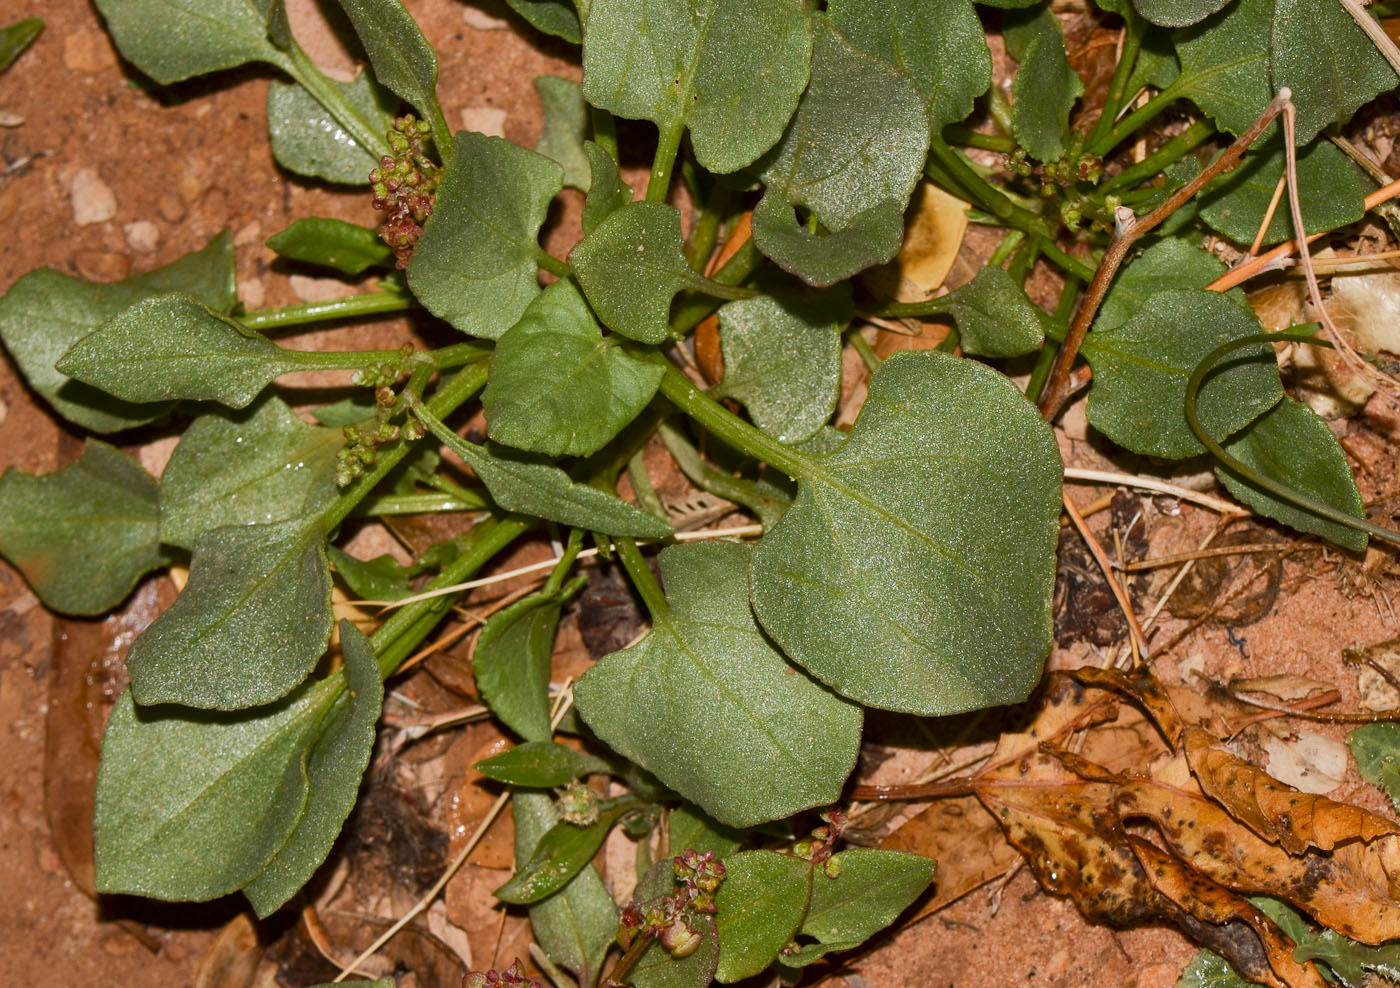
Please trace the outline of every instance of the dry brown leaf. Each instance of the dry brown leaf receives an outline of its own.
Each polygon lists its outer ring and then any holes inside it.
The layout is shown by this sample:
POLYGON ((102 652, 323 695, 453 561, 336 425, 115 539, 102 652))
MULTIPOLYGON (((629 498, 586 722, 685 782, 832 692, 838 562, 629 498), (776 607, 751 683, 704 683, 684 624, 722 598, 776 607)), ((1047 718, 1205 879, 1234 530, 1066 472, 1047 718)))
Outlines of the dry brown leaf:
POLYGON ((1234 679, 1228 684, 1232 690, 1246 692, 1262 692, 1286 701, 1303 699, 1313 693, 1330 691, 1336 688, 1330 683, 1306 677, 1285 674, 1273 676, 1234 679))
POLYGON ((906 921, 912 923, 943 908, 970 892, 1004 874, 1021 856, 1008 844, 997 821, 974 795, 949 799, 938 799, 880 843, 883 848, 910 852, 933 858, 938 862, 934 895, 922 904, 906 921))
POLYGON ((943 284, 960 250, 968 224, 966 212, 968 205, 927 180, 920 182, 913 195, 911 208, 906 212, 905 240, 894 260, 865 272, 863 278, 876 296, 902 302, 922 301, 931 297, 943 284))
POLYGON ((1192 771, 1203 791, 1259 836, 1294 855, 1304 854, 1310 847, 1329 851, 1341 844, 1357 840, 1369 842, 1388 835, 1400 835, 1400 827, 1358 807, 1333 801, 1323 796, 1305 793, 1273 778, 1268 773, 1221 747, 1212 735, 1198 728, 1188 728, 1183 737, 1184 750, 1192 771))
POLYGON ((263 952, 254 925, 245 913, 240 913, 223 928, 199 964, 193 980, 193 988, 252 988, 263 952))
MULTIPOLYGON (((718 383, 723 377, 724 371, 717 316, 712 314, 698 324, 694 337, 694 353, 697 365, 711 384, 718 383)), ((751 238, 750 213, 746 212, 738 219, 720 251, 706 267, 705 275, 711 275, 734 255, 751 238)))

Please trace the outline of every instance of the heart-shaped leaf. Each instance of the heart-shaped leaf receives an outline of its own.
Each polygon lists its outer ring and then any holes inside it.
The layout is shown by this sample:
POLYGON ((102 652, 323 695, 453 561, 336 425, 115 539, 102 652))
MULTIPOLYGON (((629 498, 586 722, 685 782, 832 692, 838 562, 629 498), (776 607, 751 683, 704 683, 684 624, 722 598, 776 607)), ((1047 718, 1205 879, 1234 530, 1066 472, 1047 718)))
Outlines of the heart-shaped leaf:
POLYGON ((75 463, 53 474, 34 476, 10 467, 0 479, 0 553, 25 575, 26 580, 48 607, 66 614, 98 615, 120 603, 143 574, 169 561, 159 544, 158 485, 141 466, 120 451, 93 439, 75 463))
POLYGON ((711 172, 728 173, 749 165, 778 141, 807 83, 812 44, 808 17, 800 0, 592 0, 584 40, 584 94, 592 104, 626 118, 651 120, 665 133, 677 134, 688 124, 697 161, 711 172))
MULTIPOLYGON (((266 107, 271 148, 278 164, 297 174, 320 178, 336 183, 362 186, 369 184, 369 173, 379 165, 377 157, 365 149, 310 92, 298 83, 274 80, 269 84, 266 107)), ((397 103, 393 96, 375 84, 367 72, 362 72, 349 84, 327 79, 327 84, 337 90, 344 102, 355 109, 375 132, 382 134, 390 128, 397 103)))
POLYGON ((175 602, 133 642, 127 658, 134 699, 143 705, 170 703, 215 710, 234 710, 272 702, 286 694, 305 679, 325 650, 331 631, 331 585, 323 535, 316 526, 296 520, 274 524, 229 526, 205 533, 195 541, 188 583, 175 602))
POLYGON ((791 205, 778 196, 767 195, 754 210, 752 222, 754 242, 761 252, 787 271, 815 287, 830 286, 873 265, 884 263, 897 254, 903 239, 903 207, 893 200, 877 204, 854 217, 846 227, 833 233, 817 234, 799 222, 791 205))
POLYGON ((1211 253, 1177 238, 1165 238, 1145 250, 1124 267, 1116 277, 1095 318, 1093 329, 1095 333, 1120 327, 1141 310, 1149 297, 1157 293, 1174 289, 1202 289, 1226 271, 1225 265, 1211 253))
POLYGON ((407 269, 412 293, 432 312, 466 334, 496 340, 519 319, 529 302, 538 294, 537 263, 542 252, 536 239, 550 203, 562 188, 562 169, 551 160, 503 139, 465 131, 454 138, 452 158, 445 169, 432 214, 407 269))
POLYGON ((269 23, 276 6, 273 0, 96 0, 108 30, 124 57, 164 86, 192 77, 259 61, 285 67, 285 58, 269 38, 269 23))
POLYGON ((584 144, 589 132, 589 110, 577 82, 556 76, 540 75, 533 80, 544 112, 544 122, 539 139, 535 146, 536 152, 556 162, 563 170, 563 184, 587 193, 590 182, 590 165, 584 150, 584 144))
POLYGON ((894 354, 873 376, 867 401, 845 444, 829 457, 803 456, 795 504, 756 547, 752 571, 752 602, 759 621, 784 652, 843 695, 871 706, 937 716, 1023 700, 1037 682, 1050 644, 1050 610, 1060 499, 1061 462, 1050 431, 1024 396, 1003 376, 976 362, 929 351, 894 354))
POLYGON ((530 304, 519 322, 500 339, 491 358, 491 373, 482 400, 491 439, 507 445, 553 456, 587 456, 601 448, 648 405, 659 384, 663 368, 628 351, 615 336, 605 338, 582 296, 570 281, 555 282, 530 304))
POLYGON ((722 983, 729 983, 758 974, 768 967, 793 938, 807 909, 812 890, 812 864, 802 859, 766 850, 754 850, 732 855, 724 861, 726 876, 715 894, 716 922, 720 940, 720 953, 715 979, 722 983))
POLYGON ((602 740, 727 825, 748 826, 836 800, 857 754, 862 712, 800 673, 796 675, 755 625, 748 604, 747 572, 752 548, 734 542, 670 547, 659 557, 669 608, 653 618, 653 631, 636 646, 604 657, 575 684, 575 702, 582 717, 602 740))

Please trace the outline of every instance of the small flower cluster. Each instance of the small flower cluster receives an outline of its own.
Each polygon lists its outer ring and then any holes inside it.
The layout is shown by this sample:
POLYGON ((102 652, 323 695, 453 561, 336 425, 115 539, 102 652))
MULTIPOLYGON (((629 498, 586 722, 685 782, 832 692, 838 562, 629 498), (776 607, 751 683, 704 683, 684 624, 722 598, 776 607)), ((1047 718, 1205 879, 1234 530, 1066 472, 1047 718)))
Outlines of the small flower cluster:
POLYGON ((594 790, 582 782, 575 782, 559 791, 559 797, 556 806, 561 818, 568 823, 579 827, 590 826, 598 820, 600 807, 600 799, 594 790))
POLYGON ((425 434, 425 426, 411 417, 402 427, 389 421, 398 412, 399 398, 391 385, 408 372, 414 353, 412 345, 407 344, 400 350, 401 358, 397 363, 387 362, 379 367, 358 372, 354 383, 375 387, 375 418, 371 421, 346 426, 342 429, 347 443, 337 452, 336 484, 344 488, 375 464, 379 447, 401 438, 414 442, 425 434))
POLYGON ((703 935, 691 925, 690 919, 697 913, 712 914, 716 911, 714 893, 727 874, 723 864, 712 852, 699 853, 689 848, 672 859, 677 885, 671 894, 644 908, 634 900, 623 909, 617 940, 624 949, 630 948, 638 936, 656 939, 676 958, 689 957, 700 945, 703 935))
POLYGON ((410 114, 394 120, 392 128, 386 135, 393 153, 380 158, 380 166, 370 173, 374 208, 385 213, 386 217, 376 232, 393 251, 398 269, 406 268, 434 205, 436 192, 441 179, 441 170, 426 154, 423 148, 431 132, 431 126, 410 114))
POLYGON ((839 855, 834 855, 834 849, 848 821, 844 810, 838 807, 833 807, 819 815, 825 824, 812 829, 811 838, 794 843, 792 850, 793 855, 821 866, 829 877, 834 879, 839 876, 841 869, 841 861, 839 855))
POLYGON ((517 961, 504 971, 490 970, 483 972, 471 971, 463 977, 462 988, 542 988, 540 982, 532 980, 528 981, 523 977, 517 961))

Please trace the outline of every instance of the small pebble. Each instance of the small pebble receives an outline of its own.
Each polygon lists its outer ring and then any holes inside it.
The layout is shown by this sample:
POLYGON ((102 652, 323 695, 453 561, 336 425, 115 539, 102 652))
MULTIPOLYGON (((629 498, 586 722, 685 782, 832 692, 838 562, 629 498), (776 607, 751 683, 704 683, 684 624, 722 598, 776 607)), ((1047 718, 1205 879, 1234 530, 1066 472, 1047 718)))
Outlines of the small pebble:
POLYGON ((259 221, 255 220, 248 223, 235 232, 233 236, 233 242, 235 246, 245 246, 262 242, 262 229, 259 221))
POLYGON ((504 18, 492 14, 469 4, 463 8, 463 19, 469 27, 479 30, 501 30, 509 27, 509 21, 504 18))
POLYGON ((266 292, 262 281, 258 279, 239 279, 237 287, 237 296, 247 310, 253 310, 262 308, 266 299, 266 292))
POLYGON ((153 222, 146 220, 140 220, 124 225, 123 230, 127 244, 135 251, 139 253, 150 253, 155 251, 159 245, 160 239, 159 229, 153 222))
POLYGON ((108 221, 115 216, 117 207, 115 197, 112 191, 102 180, 94 168, 86 167, 77 170, 72 177, 70 191, 70 199, 75 221, 79 226, 108 221))
POLYGON ((461 119, 465 128, 474 131, 490 136, 503 137, 507 115, 505 111, 494 107, 468 107, 461 110, 461 119))
POLYGON ((204 191, 205 185, 193 169, 185 169, 176 180, 175 187, 181 199, 188 205, 197 200, 204 191))
POLYGON ((92 74, 116 66, 117 62, 114 52, 104 32, 95 29, 73 33, 65 37, 63 56, 65 66, 72 71, 92 74))
POLYGON ((184 218, 185 208, 179 197, 173 194, 167 193, 159 199, 157 208, 163 218, 169 222, 174 223, 184 218))
POLYGON ((93 250, 83 250, 75 253, 74 260, 80 274, 87 280, 101 282, 117 281, 129 276, 132 265, 130 256, 121 253, 93 250))
POLYGON ((327 301, 350 294, 344 281, 337 278, 322 278, 299 275, 290 275, 289 282, 293 292, 299 300, 306 302, 316 302, 327 301))

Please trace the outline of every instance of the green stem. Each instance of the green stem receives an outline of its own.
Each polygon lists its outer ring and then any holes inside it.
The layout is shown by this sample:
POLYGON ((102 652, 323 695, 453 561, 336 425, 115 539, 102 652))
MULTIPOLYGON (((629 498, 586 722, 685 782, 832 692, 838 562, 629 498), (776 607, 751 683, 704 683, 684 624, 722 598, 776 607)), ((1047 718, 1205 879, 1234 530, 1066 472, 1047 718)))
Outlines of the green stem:
POLYGON ((672 173, 685 127, 683 117, 679 117, 673 124, 661 129, 645 196, 646 200, 652 202, 665 202, 669 193, 672 173))
MULTIPOLYGON (((448 594, 415 602, 396 610, 371 638, 379 661, 382 675, 387 678, 437 624, 456 602, 460 594, 448 594)), ((429 591, 461 583, 469 579, 493 557, 536 524, 534 520, 519 515, 485 520, 472 530, 474 537, 471 545, 423 589, 429 591)))
MULTIPOLYGON (((314 351, 282 349, 283 353, 291 356, 299 365, 295 370, 360 370, 387 363, 396 364, 405 357, 401 350, 339 351, 314 351)), ((431 360, 431 366, 439 370, 446 370, 483 359, 491 352, 477 343, 469 342, 425 352, 420 355, 431 360)))
POLYGON ((1103 157, 1113 150, 1116 146, 1166 109, 1179 98, 1174 85, 1168 87, 1160 92, 1141 107, 1124 117, 1108 134, 1089 146, 1090 153, 1103 157))
POLYGON ((391 153, 385 134, 378 131, 346 98, 334 82, 324 75, 299 45, 293 44, 287 53, 288 61, 282 66, 293 79, 307 90, 317 101, 351 136, 361 147, 376 159, 391 153))
POLYGON ((704 274, 705 266, 715 249, 723 219, 729 213, 734 193, 727 187, 717 183, 697 218, 684 249, 687 260, 695 271, 704 274))
MULTIPOLYGON (((372 469, 363 474, 342 492, 324 519, 324 530, 331 533, 414 447, 415 443, 401 442, 381 449, 372 469)), ((449 414, 476 394, 486 383, 488 372, 484 361, 464 368, 443 384, 428 402, 426 407, 439 418, 449 414)))
POLYGON ((875 352, 872 346, 864 337, 859 328, 854 328, 846 336, 846 340, 861 359, 870 373, 877 371, 882 363, 881 359, 875 352))
POLYGON ((453 145, 451 129, 434 94, 430 94, 430 122, 433 138, 433 142, 437 150, 439 160, 444 167, 448 164, 452 156, 453 145))
POLYGON ((618 554, 631 582, 648 609, 654 624, 664 621, 669 613, 669 608, 663 592, 634 539, 627 537, 620 537, 614 540, 618 554))
POLYGON ((987 261, 987 266, 1003 266, 1007 260, 1025 239, 1026 234, 1020 230, 1010 229, 1006 233, 987 261))
POLYGON ((415 494, 387 495, 371 498, 356 506, 351 513, 353 517, 372 517, 457 512, 468 512, 485 510, 491 506, 484 498, 477 497, 467 500, 441 493, 417 493, 415 494))
POLYGON ((1008 268, 1008 273, 1014 281, 1019 284, 1023 284, 1040 254, 1040 249, 1045 239, 1039 236, 1033 236, 1017 249, 1008 268))
POLYGON ((541 595, 548 597, 559 594, 564 580, 577 558, 582 548, 584 532, 580 529, 575 528, 570 530, 569 539, 561 556, 546 582, 540 591, 541 595))
POLYGON ((1216 133, 1215 127, 1203 119, 1193 123, 1185 130, 1171 138, 1158 149, 1145 157, 1143 161, 1127 168, 1103 182, 1095 193, 1095 198, 1099 199, 1121 188, 1130 187, 1163 171, 1216 133))
POLYGON ((1040 246, 1040 252, 1045 258, 1058 266, 1061 270, 1074 277, 1086 282, 1092 279, 1095 268, 1064 251, 1056 245, 1048 240, 1043 240, 1040 246))
POLYGON ((663 423, 658 430, 661 440, 681 470, 690 481, 702 490, 748 508, 761 520, 777 518, 791 503, 773 494, 762 491, 754 481, 747 478, 733 476, 706 463, 696 448, 682 435, 680 430, 668 423, 663 423))
POLYGON ((554 257, 542 248, 537 247, 535 255, 537 266, 561 279, 571 278, 572 273, 566 262, 560 260, 554 257))
POLYGON ((1064 332, 1056 332, 1062 325, 1067 327, 1068 320, 1072 315, 1082 281, 1069 275, 1065 280, 1053 318, 1056 329, 1046 326, 1047 343, 1040 348, 1025 391, 1032 401, 1038 402, 1057 353, 1059 344, 1063 342, 1064 332))
POLYGON ((949 143, 1009 154, 1016 149, 1016 143, 1012 138, 996 135, 988 135, 959 124, 951 124, 944 127, 942 132, 944 140, 949 143))
POLYGON ((417 301, 411 296, 391 291, 376 291, 341 298, 268 309, 253 310, 238 318, 244 326, 261 332, 329 320, 356 318, 386 313, 406 311, 419 308, 417 301))
POLYGON ((1086 145, 1092 147, 1112 129, 1127 96, 1126 87, 1136 63, 1146 25, 1145 21, 1125 5, 1123 16, 1125 20, 1123 47, 1099 118, 1086 140, 1086 145))
POLYGON ((646 446, 641 446, 630 458, 627 465, 627 472, 640 506, 645 510, 669 524, 671 520, 652 483, 645 466, 645 458, 646 446))
MULTIPOLYGON (((738 285, 747 279, 763 258, 750 237, 708 281, 721 285, 738 285)), ((680 340, 700 322, 719 308, 721 303, 713 298, 703 297, 690 297, 680 302, 671 323, 671 335, 680 340)))

